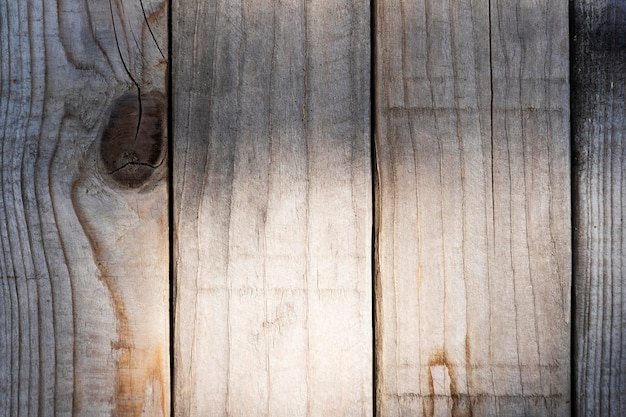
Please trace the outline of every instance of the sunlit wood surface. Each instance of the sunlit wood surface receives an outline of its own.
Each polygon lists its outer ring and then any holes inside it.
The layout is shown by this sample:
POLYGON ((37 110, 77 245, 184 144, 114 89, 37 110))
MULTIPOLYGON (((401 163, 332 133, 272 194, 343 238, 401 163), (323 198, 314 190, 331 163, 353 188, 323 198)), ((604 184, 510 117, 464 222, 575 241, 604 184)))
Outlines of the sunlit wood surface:
POLYGON ((378 1, 376 9, 376 155, 377 159, 376 220, 376 309, 377 407, 379 416, 570 416, 570 285, 571 275, 570 234, 568 48, 567 1, 410 1, 378 1))
POLYGON ((370 79, 369 4, 350 0, 269 2, 264 0, 240 2, 206 1, 176 1, 173 5, 173 56, 174 210, 176 305, 175 310, 175 412, 177 416, 359 416, 372 414, 372 317, 371 268, 372 192, 370 165, 370 79))

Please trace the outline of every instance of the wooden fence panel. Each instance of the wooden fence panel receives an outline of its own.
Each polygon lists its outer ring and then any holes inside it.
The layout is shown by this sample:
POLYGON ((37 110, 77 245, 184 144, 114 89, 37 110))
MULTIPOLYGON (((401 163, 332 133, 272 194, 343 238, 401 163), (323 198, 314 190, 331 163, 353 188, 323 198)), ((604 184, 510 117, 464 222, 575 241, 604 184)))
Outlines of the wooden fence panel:
POLYGON ((624 289, 626 270, 626 237, 623 220, 626 212, 626 147, 624 143, 626 128, 626 3, 611 0, 597 1, 575 0, 573 4, 572 95, 573 141, 574 216, 575 262, 574 266, 576 343, 575 347, 576 405, 579 416, 623 416, 626 412, 626 361, 624 335, 626 323, 624 289))
POLYGON ((175 338, 175 415, 180 416, 310 416, 367 415, 372 413, 371 222, 369 5, 361 1, 333 0, 269 2, 264 0, 240 2, 202 0, 173 2, 173 55, 174 213, 176 280, 175 338))
MULTIPOLYGON (((568 44, 566 1, 379 0, 376 4, 376 207, 371 206, 369 6, 352 0, 267 2, 177 1, 173 6, 174 165, 176 332, 174 346, 169 346, 167 128, 168 1, 32 0, 0 3, 0 412, 0 416, 91 415, 167 415, 170 409, 169 352, 176 349, 175 415, 367 415, 372 413, 371 225, 375 214, 377 409, 380 415, 569 415, 570 250, 568 44)), ((622 353, 623 267, 624 81, 626 6, 615 0, 573 1, 574 234, 576 411, 578 415, 619 416, 626 400, 622 353)))
POLYGON ((9 1, 0 3, 0 189, 0 416, 165 415, 169 413, 168 268, 166 129, 167 3, 161 0, 119 1, 42 0, 38 1, 9 1))
POLYGON ((568 36, 567 2, 563 0, 478 2, 466 0, 445 1, 413 0, 376 2, 376 153, 377 157, 376 218, 376 275, 377 409, 380 416, 422 415, 541 416, 569 416, 570 251, 568 36))

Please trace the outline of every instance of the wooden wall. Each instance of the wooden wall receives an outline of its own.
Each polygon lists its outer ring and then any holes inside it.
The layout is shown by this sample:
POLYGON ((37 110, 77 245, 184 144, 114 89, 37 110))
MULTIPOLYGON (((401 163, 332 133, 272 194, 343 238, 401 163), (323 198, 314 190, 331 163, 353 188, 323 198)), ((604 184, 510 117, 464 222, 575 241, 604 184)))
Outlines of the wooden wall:
POLYGON ((0 416, 374 416, 622 416, 626 401, 623 357, 623 260, 624 80, 626 9, 618 0, 449 0, 376 0, 227 1, 223 0, 30 0, 0 2, 0 416))

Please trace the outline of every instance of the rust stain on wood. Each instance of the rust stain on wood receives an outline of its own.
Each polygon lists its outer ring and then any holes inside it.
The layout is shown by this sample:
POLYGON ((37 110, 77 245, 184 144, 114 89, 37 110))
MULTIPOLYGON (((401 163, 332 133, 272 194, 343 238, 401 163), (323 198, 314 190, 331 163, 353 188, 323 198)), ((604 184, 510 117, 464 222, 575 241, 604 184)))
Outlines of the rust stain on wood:
MULTIPOLYGON (((116 326, 117 340, 111 344, 111 349, 118 352, 118 370, 115 406, 112 416, 141 416, 147 396, 147 390, 150 385, 160 387, 161 391, 161 405, 162 416, 167 414, 164 392, 165 383, 162 379, 163 371, 159 368, 162 361, 162 353, 156 348, 152 351, 136 348, 133 338, 133 334, 126 306, 116 287, 115 281, 120 278, 110 274, 105 262, 97 262, 100 280, 106 287, 111 297, 116 319, 116 326)), ((96 260, 103 258, 100 247, 94 237, 91 228, 78 209, 78 219, 86 234, 96 260)), ((74 182, 72 196, 76 195, 74 182)))
MULTIPOLYGON (((437 398, 442 399, 447 398, 452 403, 448 412, 451 417, 472 416, 473 412, 469 403, 468 395, 459 391, 458 383, 457 366, 463 366, 460 364, 451 362, 448 355, 444 349, 439 349, 432 354, 428 362, 429 376, 429 394, 424 398, 425 402, 425 411, 427 416, 434 416, 440 414, 436 412, 435 402, 437 398), (439 379, 436 383, 434 379, 439 379)), ((466 361, 468 360, 469 350, 469 338, 466 336, 466 361)))
MULTIPOLYGON (((428 363, 429 369, 438 366, 445 367, 448 371, 450 379, 450 395, 455 396, 458 392, 456 382, 455 364, 450 363, 444 350, 437 350, 430 358, 428 363)), ((429 380, 430 395, 435 395, 435 391, 433 385, 433 379, 431 373, 429 380)))
POLYGON ((118 373, 118 386, 116 392, 116 407, 114 411, 114 416, 140 416, 144 414, 146 400, 149 396, 147 391, 152 387, 161 387, 160 403, 161 415, 166 415, 167 413, 163 388, 165 384, 161 377, 162 373, 160 366, 162 358, 161 352, 157 349, 151 352, 138 350, 132 345, 125 347, 119 346, 118 373))
MULTIPOLYGON (((140 194, 144 183, 155 183, 164 179, 167 167, 164 161, 166 157, 165 126, 166 105, 162 95, 156 91, 139 96, 131 93, 124 94, 114 102, 100 141, 95 142, 89 149, 80 167, 79 177, 72 183, 71 198, 75 213, 90 245, 98 272, 97 276, 109 294, 116 321, 115 326, 117 338, 111 344, 112 355, 117 363, 115 397, 111 399, 113 405, 112 416, 168 415, 169 410, 167 382, 163 379, 170 371, 162 368, 165 353, 159 343, 152 343, 141 336, 141 318, 128 309, 127 303, 134 302, 133 298, 124 293, 125 286, 133 285, 128 278, 143 272, 127 265, 117 265, 110 251, 112 245, 120 244, 102 240, 111 238, 100 234, 102 214, 92 209, 99 206, 98 200, 103 199, 106 193, 132 189, 140 194), (107 183, 111 190, 104 192, 100 190, 107 183), (95 187, 93 197, 88 187, 95 187)), ((165 219, 161 216, 146 212, 146 207, 133 206, 134 215, 141 219, 154 220, 161 224, 165 219)), ((124 218, 128 205, 120 204, 120 213, 111 213, 112 218, 124 218)), ((141 199, 154 197, 136 195, 141 199)), ((132 240, 123 244, 133 244, 132 240)))
MULTIPOLYGON (((106 275, 106 267, 98 265, 101 274, 100 278, 109 291, 113 301, 117 323, 116 328, 118 337, 117 341, 111 344, 112 351, 118 351, 118 373, 114 416, 141 416, 148 395, 146 391, 150 385, 158 385, 162 391, 165 384, 161 377, 162 373, 160 368, 161 354, 157 347, 152 351, 137 348, 133 339, 133 332, 130 324, 128 312, 120 294, 115 290, 113 282, 116 278, 106 275)), ((161 394, 161 405, 162 415, 166 415, 164 400, 161 394)))

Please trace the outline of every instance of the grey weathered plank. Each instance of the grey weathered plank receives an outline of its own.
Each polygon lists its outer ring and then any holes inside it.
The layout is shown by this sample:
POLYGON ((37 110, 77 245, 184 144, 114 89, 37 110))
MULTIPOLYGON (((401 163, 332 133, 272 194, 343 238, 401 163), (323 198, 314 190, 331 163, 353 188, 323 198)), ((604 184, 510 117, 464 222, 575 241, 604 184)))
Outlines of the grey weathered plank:
POLYGON ((579 416, 623 416, 626 412, 626 344, 623 339, 626 322, 624 288, 626 272, 625 236, 623 219, 626 205, 626 191, 624 179, 626 166, 626 147, 624 142, 626 95, 626 6, 623 2, 610 0, 596 1, 575 0, 573 4, 572 95, 573 139, 574 216, 575 262, 574 266, 575 302, 575 353, 576 407, 579 416))
MULTIPOLYGON (((155 92, 144 96, 142 126, 135 138, 137 118, 127 112, 137 105, 138 90, 165 93, 166 60, 162 52, 167 50, 167 3, 161 0, 123 1, 6 1, 0 5, 0 416, 90 415, 165 415, 169 410, 167 207, 165 164, 154 170, 144 165, 130 165, 109 175, 128 159, 103 161, 110 156, 119 157, 119 149, 134 141, 159 150, 165 126, 158 126, 164 119, 155 106, 162 101, 155 92), (107 129, 115 101, 126 94, 129 98, 123 115, 107 129), (133 179, 133 168, 147 180, 143 185, 133 179), (101 150, 101 135, 108 134, 111 141, 101 150), (130 180, 135 188, 125 186, 130 180)), ((147 158, 140 150, 136 161, 159 165, 164 153, 147 158)))
POLYGON ((380 416, 417 415, 475 415, 488 416, 569 415, 570 237, 568 51, 567 2, 563 0, 478 2, 466 0, 440 1, 378 1, 376 8, 376 153, 377 157, 376 220, 376 272, 377 408, 380 416))
POLYGON ((237 416, 270 415, 299 416, 366 415, 372 413, 371 283, 370 279, 371 203, 369 86, 369 6, 359 1, 258 1, 232 2, 218 1, 178 1, 173 4, 173 83, 174 175, 176 291, 175 364, 175 414, 181 416, 228 415, 237 416))

